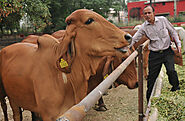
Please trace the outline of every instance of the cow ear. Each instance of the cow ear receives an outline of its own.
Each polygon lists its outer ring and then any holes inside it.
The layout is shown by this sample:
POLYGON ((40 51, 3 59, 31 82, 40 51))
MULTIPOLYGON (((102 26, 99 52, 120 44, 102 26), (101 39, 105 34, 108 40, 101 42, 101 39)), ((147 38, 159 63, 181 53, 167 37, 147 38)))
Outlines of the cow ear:
POLYGON ((109 68, 110 64, 113 59, 113 57, 111 57, 107 56, 109 57, 105 56, 103 57, 102 57, 98 59, 99 58, 94 59, 90 59, 89 62, 90 64, 91 62, 90 67, 90 73, 86 72, 84 72, 85 74, 86 79, 88 80, 89 79, 89 75, 88 77, 89 73, 90 75, 94 75, 99 72, 100 72, 103 77, 107 75, 109 72, 109 68), (95 61, 93 62, 90 61, 95 61))
POLYGON ((64 51, 62 55, 61 55, 57 61, 57 66, 62 72, 69 73, 71 72, 71 69, 72 63, 75 57, 76 53, 75 49, 75 45, 74 41, 75 39, 74 35, 73 37, 65 37, 64 35, 64 38, 61 43, 64 49, 64 51), (65 39, 71 39, 69 40, 65 41, 67 40, 65 39), (68 42, 67 44, 64 42, 68 42))
POLYGON ((106 59, 106 63, 104 65, 102 75, 104 79, 113 71, 113 68, 111 63, 113 60, 114 59, 110 56, 109 55, 106 59))

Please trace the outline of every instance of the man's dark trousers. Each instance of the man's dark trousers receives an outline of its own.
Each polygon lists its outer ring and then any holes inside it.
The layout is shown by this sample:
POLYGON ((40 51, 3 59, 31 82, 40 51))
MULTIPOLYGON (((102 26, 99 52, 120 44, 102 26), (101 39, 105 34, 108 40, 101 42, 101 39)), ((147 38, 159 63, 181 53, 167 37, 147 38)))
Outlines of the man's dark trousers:
POLYGON ((179 82, 178 78, 177 73, 175 70, 174 63, 174 53, 170 46, 168 49, 161 51, 150 51, 149 58, 149 66, 148 64, 149 68, 149 73, 147 81, 147 91, 146 95, 147 101, 148 103, 151 94, 152 92, 153 87, 158 76, 160 72, 162 65, 163 64, 164 64, 167 71, 168 79, 170 84, 174 87, 175 87, 175 88, 179 86, 179 82))

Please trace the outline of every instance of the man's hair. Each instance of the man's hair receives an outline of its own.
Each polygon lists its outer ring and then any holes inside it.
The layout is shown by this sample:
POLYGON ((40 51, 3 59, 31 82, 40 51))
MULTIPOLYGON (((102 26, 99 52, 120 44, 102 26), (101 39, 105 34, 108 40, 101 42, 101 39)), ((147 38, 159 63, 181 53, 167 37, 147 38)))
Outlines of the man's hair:
POLYGON ((155 10, 153 6, 149 5, 147 6, 145 6, 143 10, 148 7, 151 7, 154 13, 155 10))

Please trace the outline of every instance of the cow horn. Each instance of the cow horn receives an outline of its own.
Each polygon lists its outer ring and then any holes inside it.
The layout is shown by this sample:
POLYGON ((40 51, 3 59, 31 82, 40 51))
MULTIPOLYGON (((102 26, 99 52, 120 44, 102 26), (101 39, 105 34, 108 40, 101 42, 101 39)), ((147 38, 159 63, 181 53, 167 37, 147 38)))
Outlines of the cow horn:
POLYGON ((104 68, 103 68, 102 76, 104 77, 104 80, 107 77, 108 74, 110 74, 112 72, 112 68, 110 68, 111 67, 111 63, 112 63, 113 59, 111 56, 109 56, 106 58, 106 63, 104 64, 104 68), (110 68, 110 69, 109 68, 110 68))

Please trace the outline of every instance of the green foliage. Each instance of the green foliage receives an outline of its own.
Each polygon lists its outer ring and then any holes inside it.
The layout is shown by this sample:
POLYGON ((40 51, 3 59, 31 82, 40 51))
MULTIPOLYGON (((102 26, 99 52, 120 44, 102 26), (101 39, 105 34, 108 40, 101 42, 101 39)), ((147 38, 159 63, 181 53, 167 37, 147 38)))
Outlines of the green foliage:
MULTIPOLYGON (((137 19, 132 19, 132 17, 129 21, 129 23, 115 23, 118 27, 129 26, 134 26, 140 24, 142 24, 144 21, 144 19, 139 20, 137 19)), ((172 17, 168 16, 167 19, 172 23, 181 22, 185 22, 185 16, 181 15, 179 15, 176 19, 176 21, 174 17, 172 17)), ((185 28, 183 25, 182 27, 185 29, 185 28)), ((176 26, 178 25, 173 25, 176 26)))
POLYGON ((22 2, 23 8, 23 16, 27 17, 30 22, 35 29, 43 28, 47 25, 45 24, 49 24, 50 20, 50 18, 49 5, 51 1, 49 0, 25 0, 22 2))
POLYGON ((9 14, 17 12, 21 9, 22 6, 18 0, 1 0, 0 3, 0 14, 1 12, 0 17, 0 23, 4 18, 8 17, 9 14))
POLYGON ((169 16, 167 17, 170 22, 172 23, 181 22, 185 22, 185 16, 184 15, 180 15, 175 18, 171 16, 169 16))
POLYGON ((107 14, 110 11, 109 8, 114 8, 116 11, 121 10, 121 5, 120 0, 85 0, 71 0, 70 2, 67 0, 63 0, 61 3, 61 0, 53 0, 56 2, 51 2, 50 7, 51 18, 52 18, 51 22, 52 24, 46 27, 44 31, 47 32, 52 32, 61 29, 65 29, 66 26, 65 21, 66 17, 68 16, 74 11, 78 9, 83 9, 83 8, 87 9, 92 10, 98 13, 104 17, 108 17, 107 14))
MULTIPOLYGON (((163 84, 162 93, 160 97, 152 98, 152 107, 157 107, 157 108, 159 112, 158 120, 161 121, 184 121, 185 119, 185 84, 185 65, 184 66, 180 66, 176 65, 176 70, 178 74, 180 85, 180 90, 174 92, 170 92, 171 86, 169 83, 169 82, 166 74, 165 77, 163 80, 163 84)), ((183 55, 183 64, 185 64, 185 59, 185 55, 183 55)))
POLYGON ((120 27, 129 26, 135 26, 143 23, 144 21, 144 20, 130 19, 129 23, 116 23, 115 22, 116 26, 120 27))
MULTIPOLYGON (((27 23, 25 23, 30 25, 28 26, 32 26, 32 28, 36 31, 41 28, 43 28, 47 25, 45 24, 50 24, 50 13, 48 7, 49 7, 48 4, 49 4, 51 0, 3 0, 0 4, 0 5, 2 8, 2 9, 0 8, 1 13, 3 13, 0 17, 0 22, 1 20, 0 27, 3 34, 3 29, 8 30, 10 29, 12 32, 15 28, 18 31, 20 28, 19 24, 22 18, 26 18, 27 23)), ((24 20, 23 20, 24 22, 26 21, 24 20)))
POLYGON ((5 32, 2 30, 6 29, 7 31, 7 29, 11 31, 11 35, 13 33, 13 29, 17 28, 18 26, 19 28, 19 22, 21 18, 20 12, 22 8, 22 6, 18 0, 1 0, 0 3, 0 27, 2 35, 5 32))
POLYGON ((1 23, 5 25, 3 26, 7 29, 14 29, 18 27, 19 27, 19 22, 21 18, 21 15, 18 13, 11 13, 8 17, 4 18, 1 23))
MULTIPOLYGON (((30 28, 31 28, 36 32, 39 30, 43 30, 44 28, 44 32, 52 32, 61 29, 65 29, 66 25, 65 20, 67 16, 68 16, 74 11, 78 9, 83 9, 83 8, 92 10, 100 14, 104 17, 106 18, 110 10, 110 8, 112 8, 117 12, 123 9, 123 6, 125 6, 125 0, 70 0, 72 1, 66 0, 1 0, 0 7, 0 11, 9 11, 8 13, 4 12, 6 16, 2 16, 0 19, 3 17, 6 17, 6 21, 12 21, 13 19, 11 13, 17 13, 13 15, 20 19, 15 19, 17 23, 19 23, 22 17, 22 21, 25 22, 25 26, 30 27, 26 29, 25 29, 26 30, 30 28)), ((8 27, 5 25, 5 21, 4 21, 0 23, 0 27, 1 31, 4 29, 10 29, 8 28, 14 29, 13 24, 6 23, 10 26, 8 27)), ((18 26, 15 28, 19 29, 18 26)), ((23 31, 23 28, 21 28, 23 31)))
POLYGON ((156 106, 159 112, 159 120, 163 119, 171 121, 179 121, 183 120, 184 115, 185 116, 184 112, 185 110, 185 106, 184 97, 179 95, 178 93, 184 93, 184 91, 180 91, 182 92, 177 92, 173 93, 171 92, 167 94, 167 91, 166 94, 162 94, 159 98, 155 98, 154 97, 153 102, 155 102, 154 106, 156 106))

